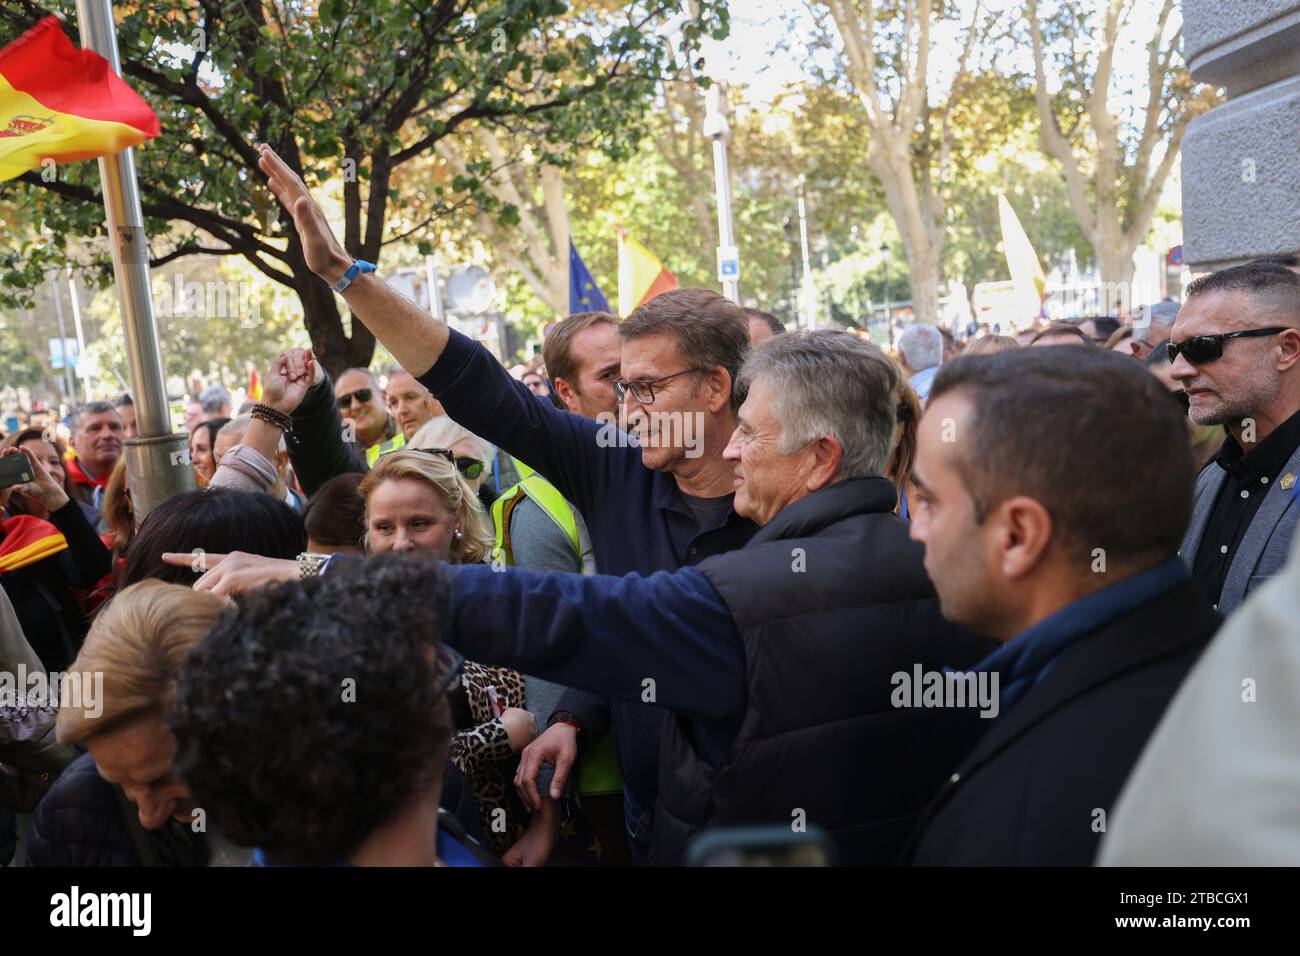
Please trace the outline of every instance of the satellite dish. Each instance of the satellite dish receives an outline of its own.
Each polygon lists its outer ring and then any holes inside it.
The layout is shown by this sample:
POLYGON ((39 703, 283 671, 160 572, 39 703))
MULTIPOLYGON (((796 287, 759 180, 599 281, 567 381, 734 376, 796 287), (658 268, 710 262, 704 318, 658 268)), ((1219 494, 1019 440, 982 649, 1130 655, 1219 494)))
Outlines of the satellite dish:
POLYGON ((472 315, 486 312, 493 307, 495 299, 495 286, 486 270, 479 266, 459 266, 452 270, 445 282, 448 310, 459 314, 472 315))

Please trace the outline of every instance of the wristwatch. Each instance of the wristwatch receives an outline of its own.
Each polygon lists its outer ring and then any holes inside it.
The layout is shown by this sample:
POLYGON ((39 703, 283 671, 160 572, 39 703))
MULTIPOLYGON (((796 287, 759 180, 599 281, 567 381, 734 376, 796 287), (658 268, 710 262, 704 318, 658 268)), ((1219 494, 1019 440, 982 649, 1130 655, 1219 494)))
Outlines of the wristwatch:
POLYGON ((300 579, 319 576, 332 555, 309 552, 301 552, 297 557, 298 574, 300 579))
POLYGON ((345 291, 360 274, 376 272, 376 268, 374 264, 361 260, 354 260, 352 264, 340 279, 331 286, 332 290, 338 293, 345 291))
POLYGON ((556 710, 549 718, 547 724, 548 729, 558 723, 570 724, 577 732, 582 733, 583 729, 580 719, 574 714, 570 712, 561 710, 556 710))

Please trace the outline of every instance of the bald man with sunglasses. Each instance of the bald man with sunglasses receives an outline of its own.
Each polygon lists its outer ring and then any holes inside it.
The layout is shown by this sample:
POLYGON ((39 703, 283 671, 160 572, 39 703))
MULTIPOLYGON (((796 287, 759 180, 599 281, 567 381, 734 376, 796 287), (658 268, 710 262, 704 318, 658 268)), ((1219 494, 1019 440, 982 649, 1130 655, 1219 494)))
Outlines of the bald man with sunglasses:
POLYGON ((1193 515, 1180 552, 1206 596, 1226 615, 1284 565, 1300 514, 1300 358, 1300 276, 1278 264, 1250 263, 1205 276, 1190 285, 1168 342, 1171 377, 1180 383, 1188 399, 1190 419, 1200 425, 1222 425, 1227 435, 1220 451, 1198 477, 1193 515))

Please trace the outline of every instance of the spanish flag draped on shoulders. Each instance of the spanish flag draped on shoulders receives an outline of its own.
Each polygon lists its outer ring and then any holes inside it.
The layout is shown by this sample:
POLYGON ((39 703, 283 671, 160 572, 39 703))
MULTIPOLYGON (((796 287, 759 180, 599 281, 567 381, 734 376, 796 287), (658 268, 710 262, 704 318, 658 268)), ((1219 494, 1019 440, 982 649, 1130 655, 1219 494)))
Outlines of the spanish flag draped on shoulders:
POLYGON ((64 33, 60 21, 51 15, 0 51, 0 182, 41 166, 46 159, 62 163, 113 155, 158 135, 160 128, 156 113, 111 68, 105 59, 92 51, 77 49, 64 33))
POLYGON ((67 542, 63 534, 51 523, 31 515, 22 514, 3 518, 0 523, 0 574, 10 573, 33 564, 66 549, 67 542))

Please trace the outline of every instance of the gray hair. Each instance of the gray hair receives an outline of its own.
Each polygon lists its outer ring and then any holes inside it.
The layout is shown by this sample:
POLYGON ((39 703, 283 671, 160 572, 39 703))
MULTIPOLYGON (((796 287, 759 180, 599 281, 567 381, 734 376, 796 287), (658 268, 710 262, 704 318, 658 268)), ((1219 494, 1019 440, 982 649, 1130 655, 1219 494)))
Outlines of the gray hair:
POLYGON ((103 401, 90 401, 79 405, 74 408, 69 417, 69 429, 74 436, 80 427, 84 416, 102 414, 108 412, 117 413, 117 409, 111 402, 103 401))
POLYGON ((198 396, 198 400, 205 413, 212 414, 220 412, 223 407, 229 405, 230 399, 230 394, 221 384, 213 384, 204 388, 198 396))
POLYGON ((896 364, 877 347, 848 332, 835 330, 819 330, 807 332, 788 332, 769 340, 762 349, 753 350, 738 376, 742 392, 761 379, 772 391, 772 411, 781 426, 781 451, 788 454, 807 442, 826 436, 837 438, 843 449, 838 479, 882 475, 891 454, 897 420, 896 397, 901 376, 896 364))
POLYGON ((1153 337, 1156 341, 1168 338, 1170 331, 1175 323, 1180 307, 1177 302, 1166 300, 1144 306, 1140 309, 1133 323, 1134 331, 1144 330, 1145 334, 1141 340, 1151 345, 1153 337))
POLYGON ((907 366, 915 373, 939 365, 943 354, 943 338, 936 326, 920 323, 908 325, 901 335, 898 344, 899 352, 907 366))

